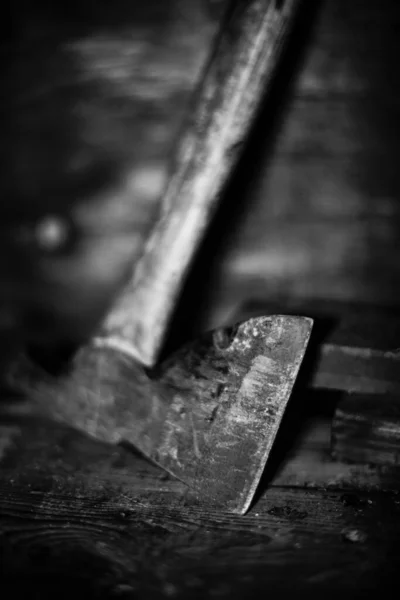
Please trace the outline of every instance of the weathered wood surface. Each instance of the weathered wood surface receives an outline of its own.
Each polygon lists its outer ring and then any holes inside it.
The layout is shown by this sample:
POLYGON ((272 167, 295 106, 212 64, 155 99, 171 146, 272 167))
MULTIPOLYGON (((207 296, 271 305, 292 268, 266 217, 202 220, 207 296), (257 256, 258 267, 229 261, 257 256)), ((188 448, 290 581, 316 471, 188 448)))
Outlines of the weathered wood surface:
POLYGON ((264 491, 247 517, 229 515, 193 503, 184 485, 121 448, 110 448, 57 425, 24 422, 2 427, 2 452, 0 482, 0 537, 2 598, 15 597, 28 584, 32 597, 47 598, 57 596, 65 599, 79 592, 95 598, 204 597, 239 598, 246 596, 279 598, 285 593, 301 592, 313 597, 339 592, 347 597, 358 598, 374 591, 384 594, 386 587, 394 583, 399 564, 400 502, 398 495, 336 489, 318 490, 271 487, 264 491))
POLYGON ((201 501, 216 505, 223 509, 242 514, 246 512, 252 500, 272 447, 299 371, 308 343, 313 321, 304 317, 275 316, 250 320, 233 328, 217 330, 185 346, 150 373, 128 354, 104 341, 102 345, 94 343, 79 351, 67 372, 53 376, 23 358, 9 377, 9 384, 15 392, 23 394, 24 400, 0 403, 0 414, 25 411, 69 425, 100 440, 115 444, 124 441, 133 445, 144 455, 187 484, 201 501))
MULTIPOLYGON (((316 317, 316 334, 308 361, 311 372, 310 384, 316 388, 333 389, 363 394, 398 394, 400 390, 400 353, 399 349, 400 331, 400 315, 395 313, 389 314, 383 311, 366 311, 352 307, 340 317, 337 312, 335 317, 316 317)), ((304 312, 314 314, 312 308, 307 309, 303 306, 304 312)), ((341 309, 336 307, 336 312, 341 309)))
MULTIPOLYGON (((277 598, 303 593, 308 597, 392 597, 398 588, 399 554, 399 499, 396 469, 332 463, 329 452, 331 410, 316 424, 311 415, 305 432, 295 434, 310 398, 294 396, 288 412, 276 446, 275 468, 266 481, 283 487, 268 487, 246 517, 227 515, 193 506, 183 486, 121 450, 102 446, 54 425, 32 424, 15 424, 3 425, 1 439, 0 541, 1 597, 14 599, 29 584, 31 598, 69 597, 80 592, 88 597, 277 598)), ((314 298, 319 311, 329 317, 342 313, 340 302, 325 307, 324 299, 378 303, 398 308, 398 165, 398 35, 399 3, 387 0, 323 1, 303 69, 285 109, 285 119, 277 137, 277 156, 265 146, 258 154, 259 162, 253 177, 241 175, 248 183, 244 213, 235 229, 224 220, 216 223, 217 236, 232 227, 227 253, 211 245, 209 258, 215 253, 214 272, 210 261, 202 262, 215 276, 198 277, 194 308, 198 319, 192 321, 198 329, 240 317, 241 306, 249 300, 276 299, 279 309, 303 305, 301 313, 313 316, 309 300, 314 298), (200 321, 199 296, 204 298, 206 316, 200 321)), ((331 394, 325 394, 314 401, 320 407, 330 405, 331 394)), ((260 127, 260 138, 269 138, 267 128, 260 127)))
POLYGON ((289 53, 285 73, 292 73, 291 85, 287 85, 287 75, 275 96, 274 105, 281 110, 272 127, 267 118, 260 118, 239 170, 200 256, 183 304, 188 314, 188 324, 200 329, 242 318, 242 306, 252 300, 275 301, 281 312, 297 299, 297 304, 322 303, 328 301, 366 303, 397 309, 400 284, 399 242, 400 188, 397 157, 400 134, 400 82, 398 72, 400 4, 392 0, 358 0, 350 3, 345 0, 325 0, 307 3, 309 10, 289 53))
POLYGON ((340 460, 357 463, 391 465, 400 465, 400 403, 399 396, 378 395, 345 394, 336 408, 332 424, 332 454, 340 460))

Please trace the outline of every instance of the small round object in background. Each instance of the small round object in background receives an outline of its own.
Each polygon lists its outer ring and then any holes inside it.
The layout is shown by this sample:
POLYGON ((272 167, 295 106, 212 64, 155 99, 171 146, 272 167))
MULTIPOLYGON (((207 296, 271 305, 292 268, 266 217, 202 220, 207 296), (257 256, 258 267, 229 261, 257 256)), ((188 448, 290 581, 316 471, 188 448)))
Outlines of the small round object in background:
POLYGON ((52 253, 61 251, 67 247, 70 241, 71 229, 67 219, 57 216, 47 216, 37 224, 35 231, 35 239, 37 244, 40 249, 46 252, 52 253))

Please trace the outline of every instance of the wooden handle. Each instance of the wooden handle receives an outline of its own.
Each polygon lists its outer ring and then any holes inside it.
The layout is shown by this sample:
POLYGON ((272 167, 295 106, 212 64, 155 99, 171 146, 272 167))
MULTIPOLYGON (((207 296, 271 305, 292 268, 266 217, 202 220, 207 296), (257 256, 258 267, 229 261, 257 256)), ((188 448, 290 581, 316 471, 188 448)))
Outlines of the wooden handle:
POLYGON ((123 346, 144 365, 153 366, 157 360, 169 322, 194 254, 214 213, 222 189, 232 171, 263 95, 270 83, 300 0, 277 2, 273 0, 249 0, 245 2, 237 2, 219 36, 215 51, 202 82, 194 109, 192 122, 183 136, 178 151, 176 170, 170 181, 164 200, 162 215, 149 240, 143 256, 136 268, 129 284, 105 323, 104 334, 108 337, 115 337, 116 345, 123 346))

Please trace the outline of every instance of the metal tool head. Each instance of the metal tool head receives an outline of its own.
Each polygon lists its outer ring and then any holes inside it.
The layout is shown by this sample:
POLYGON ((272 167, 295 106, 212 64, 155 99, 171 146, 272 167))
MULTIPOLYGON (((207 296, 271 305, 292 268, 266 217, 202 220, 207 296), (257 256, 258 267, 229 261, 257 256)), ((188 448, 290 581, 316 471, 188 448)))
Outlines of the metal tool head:
POLYGON ((254 495, 277 433, 307 346, 313 321, 304 317, 272 316, 251 319, 232 329, 217 330, 185 346, 155 370, 150 373, 129 355, 128 347, 115 346, 110 338, 98 339, 78 353, 69 373, 60 378, 28 370, 25 363, 14 375, 14 381, 23 388, 36 412, 73 426, 99 439, 113 443, 124 441, 133 444, 150 459, 187 484, 199 500, 239 514, 246 513, 254 495))
POLYGON ((278 430, 302 361, 312 328, 312 320, 302 317, 276 316, 252 319, 238 326, 230 336, 222 329, 190 347, 186 347, 166 365, 162 380, 173 391, 167 417, 156 445, 148 449, 148 455, 165 469, 186 483, 201 498, 232 512, 243 514, 248 510, 261 477, 278 430))

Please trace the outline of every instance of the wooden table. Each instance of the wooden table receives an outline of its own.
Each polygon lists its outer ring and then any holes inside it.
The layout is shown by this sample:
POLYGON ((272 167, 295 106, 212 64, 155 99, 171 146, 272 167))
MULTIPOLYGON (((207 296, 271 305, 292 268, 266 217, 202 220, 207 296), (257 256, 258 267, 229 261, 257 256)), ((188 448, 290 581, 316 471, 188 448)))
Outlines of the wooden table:
POLYGON ((32 598, 66 598, 79 593, 91 598, 245 598, 281 598, 282 594, 341 595, 359 598, 375 591, 381 595, 395 583, 400 560, 398 541, 400 533, 400 474, 397 468, 342 464, 331 460, 329 450, 333 393, 298 390, 292 400, 256 501, 247 516, 233 516, 193 502, 186 487, 126 448, 106 446, 66 428, 49 423, 17 419, 1 426, 0 522, 1 598, 18 597, 26 588, 32 598))

